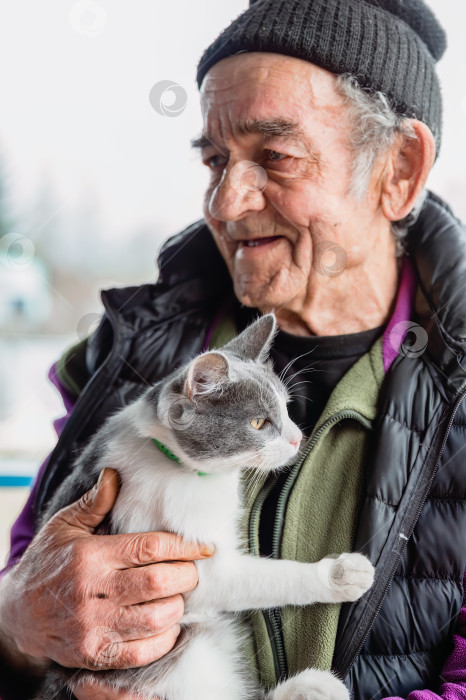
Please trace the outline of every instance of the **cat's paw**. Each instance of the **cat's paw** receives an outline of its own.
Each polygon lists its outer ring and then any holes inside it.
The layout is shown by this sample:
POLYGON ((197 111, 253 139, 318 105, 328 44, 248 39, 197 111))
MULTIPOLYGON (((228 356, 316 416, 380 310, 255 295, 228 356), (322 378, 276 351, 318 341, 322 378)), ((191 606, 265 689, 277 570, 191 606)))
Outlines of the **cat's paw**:
POLYGON ((334 559, 324 559, 319 562, 319 575, 329 590, 330 596, 334 602, 350 602, 358 599, 372 586, 375 570, 368 558, 361 554, 357 553, 344 553, 334 559))
POLYGON ((279 684, 267 700, 349 700, 349 695, 348 691, 342 682, 333 676, 330 672, 312 669, 308 669, 295 676, 279 684))

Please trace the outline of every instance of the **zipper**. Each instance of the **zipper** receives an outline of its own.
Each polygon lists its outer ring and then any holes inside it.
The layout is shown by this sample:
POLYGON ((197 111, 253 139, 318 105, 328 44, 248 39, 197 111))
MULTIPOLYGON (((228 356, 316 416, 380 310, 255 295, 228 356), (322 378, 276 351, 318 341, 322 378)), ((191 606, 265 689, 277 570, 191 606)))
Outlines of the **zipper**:
POLYGON ((366 602, 369 611, 365 619, 361 621, 358 626, 359 634, 354 636, 346 646, 340 660, 331 668, 341 680, 345 679, 362 648, 368 636, 376 617, 379 613, 394 576, 405 547, 412 534, 428 495, 437 472, 440 461, 455 417, 459 407, 466 395, 466 388, 457 398, 451 411, 446 429, 442 437, 434 438, 435 444, 439 446, 436 457, 432 459, 432 467, 425 476, 421 474, 422 484, 416 484, 414 496, 415 500, 407 505, 410 512, 414 506, 412 515, 406 514, 402 520, 399 534, 390 550, 389 561, 382 567, 389 573, 383 580, 379 578, 371 590, 370 597, 366 602))
POLYGON ((368 429, 372 429, 373 423, 358 412, 353 410, 348 409, 339 411, 325 421, 313 435, 309 439, 306 445, 304 453, 298 463, 294 465, 284 484, 278 500, 273 537, 273 558, 279 558, 280 547, 284 521, 286 505, 291 491, 297 478, 302 465, 314 448, 320 437, 326 430, 342 420, 351 419, 357 420, 361 423, 368 429))
MULTIPOLYGON (((304 462, 314 448, 320 437, 326 430, 342 420, 351 419, 357 420, 368 429, 372 429, 374 423, 355 410, 348 409, 339 411, 325 421, 309 439, 302 455, 298 462, 293 466, 282 488, 278 501, 274 524, 272 558, 279 559, 286 506, 290 494, 304 462)), ((288 667, 284 645, 281 612, 279 608, 275 608, 263 612, 273 654, 276 680, 277 684, 288 676, 288 667)), ((270 492, 277 482, 279 475, 276 476, 266 488, 261 491, 255 501, 251 510, 249 535, 251 551, 254 556, 259 556, 259 550, 256 535, 262 507, 270 492)))
MULTIPOLYGON (((281 679, 287 668, 286 660, 283 643, 275 643, 282 636, 281 627, 277 618, 279 611, 278 609, 270 609, 262 612, 271 646, 274 664, 275 675, 277 679, 281 679)), ((269 494, 275 485, 277 477, 271 480, 269 484, 259 492, 251 510, 249 529, 250 552, 254 556, 260 556, 258 535, 256 538, 256 533, 258 533, 259 521, 262 507, 269 494)))
POLYGON ((263 616, 266 622, 267 629, 271 643, 274 661, 276 678, 277 683, 286 679, 288 671, 288 666, 285 653, 280 609, 276 608, 267 611, 267 615, 263 616))

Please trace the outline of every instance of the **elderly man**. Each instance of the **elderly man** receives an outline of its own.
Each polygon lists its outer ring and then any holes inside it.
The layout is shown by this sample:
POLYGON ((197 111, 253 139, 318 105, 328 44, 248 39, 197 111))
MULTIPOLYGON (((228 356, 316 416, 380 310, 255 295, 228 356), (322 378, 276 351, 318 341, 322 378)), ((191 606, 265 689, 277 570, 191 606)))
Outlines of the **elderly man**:
MULTIPOLYGON (((365 552, 376 566, 375 586, 356 604, 258 612, 251 616, 257 673, 266 687, 306 667, 331 668, 345 681, 354 698, 460 698, 466 695, 466 610, 462 611, 466 557, 465 367, 466 304, 463 292, 466 268, 466 233, 445 204, 424 189, 441 141, 441 98, 434 65, 446 49, 443 30, 422 0, 259 0, 231 24, 205 52, 197 69, 204 122, 203 134, 195 142, 210 173, 202 219, 168 242, 160 254, 160 281, 155 285, 104 292, 105 313, 98 331, 63 357, 52 376, 71 412, 54 451, 42 470, 24 512, 13 529, 11 557, 0 588, 1 648, 18 697, 19 677, 35 682, 51 659, 70 667, 123 668, 147 664, 168 652, 175 642, 183 609, 182 594, 197 585, 195 560, 213 554, 208 547, 193 546, 166 532, 99 537, 92 534, 113 505, 118 490, 117 475, 109 469, 95 489, 64 510, 32 537, 32 523, 69 468, 73 457, 110 413, 197 352, 222 344, 260 312, 275 311, 280 327, 271 355, 276 369, 293 378, 295 393, 289 412, 310 439, 303 465, 268 480, 251 495, 248 505, 250 548, 254 554, 308 560, 349 549, 365 552)), ((128 698, 103 688, 75 688, 75 698, 128 698)))

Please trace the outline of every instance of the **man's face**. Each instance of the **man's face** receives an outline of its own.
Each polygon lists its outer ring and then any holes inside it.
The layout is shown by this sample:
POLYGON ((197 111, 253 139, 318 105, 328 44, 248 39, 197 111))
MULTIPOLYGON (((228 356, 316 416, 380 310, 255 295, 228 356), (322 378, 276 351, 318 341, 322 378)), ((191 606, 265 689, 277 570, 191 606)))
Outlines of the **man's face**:
MULTIPOLYGON (((239 54, 220 61, 208 71, 201 88, 201 105, 204 121, 203 137, 200 144, 203 162, 210 168, 210 180, 204 199, 204 216, 232 276, 236 295, 243 304, 264 310, 299 306, 312 292, 313 284, 322 283, 322 265, 345 269, 364 264, 376 244, 381 225, 388 226, 379 209, 379 176, 375 171, 367 196, 360 203, 348 195, 351 178, 351 155, 349 141, 352 131, 348 109, 335 87, 335 75, 305 61, 277 54, 256 52, 239 54), (326 242, 334 243, 332 253, 326 242)), ((333 282, 331 274, 325 282, 333 282)))

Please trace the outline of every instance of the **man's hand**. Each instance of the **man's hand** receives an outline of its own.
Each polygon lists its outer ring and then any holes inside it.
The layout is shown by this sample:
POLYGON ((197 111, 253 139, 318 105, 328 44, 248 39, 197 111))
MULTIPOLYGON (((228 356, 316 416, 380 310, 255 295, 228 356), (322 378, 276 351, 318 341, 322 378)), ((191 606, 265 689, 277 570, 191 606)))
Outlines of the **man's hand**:
POLYGON ((35 665, 47 665, 50 659, 64 666, 91 669, 128 668, 146 665, 166 654, 174 645, 179 632, 177 623, 184 611, 183 593, 193 589, 198 583, 197 570, 193 560, 207 557, 213 553, 213 548, 191 544, 170 533, 146 533, 94 536, 94 531, 114 505, 118 491, 118 476, 116 471, 107 468, 96 485, 78 501, 58 512, 38 533, 17 565, 3 579, 0 586, 0 640, 20 666, 26 657, 35 665))

